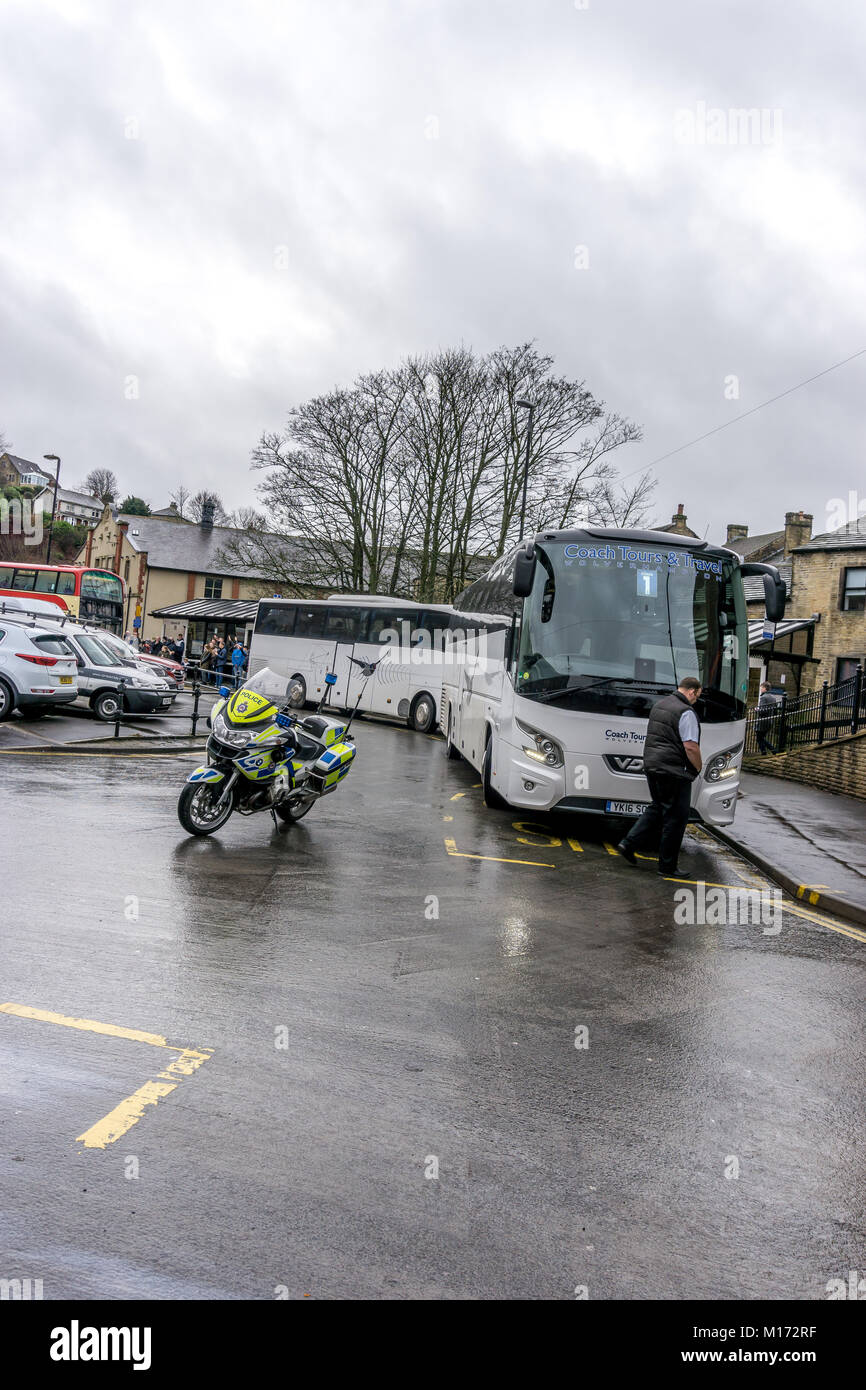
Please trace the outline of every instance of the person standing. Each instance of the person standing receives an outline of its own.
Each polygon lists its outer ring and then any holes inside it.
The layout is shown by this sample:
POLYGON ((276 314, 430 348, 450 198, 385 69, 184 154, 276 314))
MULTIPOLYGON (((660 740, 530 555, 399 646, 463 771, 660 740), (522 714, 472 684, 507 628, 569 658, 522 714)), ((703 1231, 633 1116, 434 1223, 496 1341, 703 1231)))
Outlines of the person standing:
POLYGON ((236 688, 240 686, 245 659, 243 646, 237 641, 232 649, 231 660, 233 670, 234 682, 236 688))
POLYGON ((218 685, 222 684, 223 675, 228 655, 224 640, 220 637, 218 646, 215 653, 216 680, 218 685))
POLYGON ((776 697, 771 691, 769 683, 765 681, 761 684, 757 709, 756 732, 757 743, 761 754, 771 753, 777 751, 770 744, 768 735, 773 723, 773 714, 778 702, 776 697))
POLYGON ((679 875, 677 860, 690 812, 692 783, 702 770, 699 721, 693 707, 701 693, 701 683, 694 677, 685 677, 680 681, 676 691, 658 701, 650 711, 643 756, 644 770, 652 799, 648 807, 616 848, 630 864, 635 865, 635 850, 659 843, 658 873, 666 878, 679 875))

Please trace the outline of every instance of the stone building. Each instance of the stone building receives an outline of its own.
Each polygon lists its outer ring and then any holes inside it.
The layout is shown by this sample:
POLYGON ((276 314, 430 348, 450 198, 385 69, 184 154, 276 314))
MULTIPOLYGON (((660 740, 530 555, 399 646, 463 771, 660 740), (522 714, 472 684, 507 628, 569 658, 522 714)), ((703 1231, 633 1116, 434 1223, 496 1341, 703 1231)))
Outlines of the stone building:
POLYGON ((673 516, 670 524, 662 526, 654 526, 653 529, 662 532, 672 533, 689 537, 694 539, 698 539, 698 535, 687 526, 687 517, 684 513, 684 504, 679 502, 677 512, 673 516))
POLYGON ((126 596, 123 632, 133 631, 135 616, 141 615, 140 635, 144 638, 184 635, 188 654, 194 657, 211 635, 244 639, 250 634, 253 610, 248 603, 275 589, 264 574, 235 568, 220 558, 221 549, 238 533, 234 528, 215 526, 206 514, 200 523, 187 522, 177 516, 143 516, 115 513, 107 505, 77 558, 77 562, 111 570, 124 580, 126 596))
POLYGON ((798 614, 815 613, 821 615, 815 627, 813 653, 818 662, 811 670, 808 688, 815 688, 826 680, 832 684, 850 677, 857 667, 866 665, 866 515, 837 530, 809 538, 794 549, 791 609, 798 614))
POLYGON ((785 583, 787 600, 786 618, 772 639, 763 639, 761 622, 765 612, 765 595, 762 576, 744 577, 744 591, 750 624, 750 669, 749 702, 756 703, 760 683, 766 679, 777 693, 784 691, 793 696, 811 688, 815 669, 813 646, 818 610, 795 601, 793 591, 794 551, 811 537, 813 516, 800 510, 786 513, 784 526, 773 532, 749 536, 747 524, 728 523, 724 545, 733 550, 745 561, 768 563, 776 567, 785 583))

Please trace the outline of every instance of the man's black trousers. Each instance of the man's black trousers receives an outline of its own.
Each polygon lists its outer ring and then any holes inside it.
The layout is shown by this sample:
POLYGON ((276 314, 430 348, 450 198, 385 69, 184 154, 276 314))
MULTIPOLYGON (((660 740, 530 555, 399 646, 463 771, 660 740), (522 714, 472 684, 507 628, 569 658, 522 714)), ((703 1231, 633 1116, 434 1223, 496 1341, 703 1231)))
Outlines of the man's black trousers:
POLYGON ((647 773, 646 777, 652 801, 626 836, 623 842, 633 851, 646 847, 659 847, 659 871, 672 874, 676 869, 678 855, 690 813, 692 781, 666 773, 647 773))

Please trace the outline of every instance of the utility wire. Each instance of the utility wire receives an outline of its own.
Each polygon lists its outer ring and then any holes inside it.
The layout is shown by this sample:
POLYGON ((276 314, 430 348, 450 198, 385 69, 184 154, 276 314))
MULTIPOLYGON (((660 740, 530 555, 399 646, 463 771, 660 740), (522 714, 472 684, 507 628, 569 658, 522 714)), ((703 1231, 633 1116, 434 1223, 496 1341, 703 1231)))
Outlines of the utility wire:
POLYGON ((653 468, 681 452, 710 437, 755 413, 858 358, 866 354, 866 347, 855 353, 730 420, 717 426, 687 443, 620 477, 618 481, 622 481, 653 468))

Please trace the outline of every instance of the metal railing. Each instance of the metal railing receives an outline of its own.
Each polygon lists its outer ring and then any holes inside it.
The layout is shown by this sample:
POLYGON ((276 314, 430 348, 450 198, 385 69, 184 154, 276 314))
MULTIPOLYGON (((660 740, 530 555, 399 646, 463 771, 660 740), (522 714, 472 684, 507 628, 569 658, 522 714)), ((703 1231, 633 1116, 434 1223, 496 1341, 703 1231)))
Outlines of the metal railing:
POLYGON ((819 744, 851 734, 866 726, 866 688, 862 668, 858 667, 852 677, 832 685, 825 681, 819 690, 789 699, 784 693, 772 708, 754 708, 748 714, 746 724, 745 754, 766 754, 784 752, 791 748, 808 744, 819 744))
POLYGON ((161 720, 169 719, 182 720, 190 722, 190 737, 196 737, 198 722, 208 716, 200 711, 201 694, 212 694, 216 696, 220 687, 227 686, 234 688, 239 684, 242 677, 235 679, 234 672, 228 679, 223 672, 217 681, 201 681, 202 672, 199 666, 190 662, 186 667, 186 676, 193 682, 191 692, 193 700, 192 709, 180 712, 157 710, 137 713, 123 710, 127 685, 127 678, 123 677, 118 681, 118 691, 120 698, 114 720, 114 738, 119 740, 121 726, 125 723, 136 723, 141 720, 156 716, 161 720))

